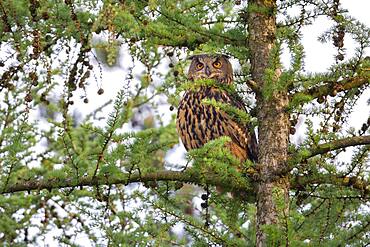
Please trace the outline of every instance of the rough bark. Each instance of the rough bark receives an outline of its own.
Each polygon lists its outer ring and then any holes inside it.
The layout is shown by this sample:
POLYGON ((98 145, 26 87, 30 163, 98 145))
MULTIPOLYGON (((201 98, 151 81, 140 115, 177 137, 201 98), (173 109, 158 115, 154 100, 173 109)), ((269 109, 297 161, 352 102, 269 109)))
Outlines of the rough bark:
POLYGON ((294 94, 291 98, 298 94, 304 94, 309 95, 313 98, 317 98, 321 97, 335 94, 342 91, 349 90, 353 88, 358 88, 368 84, 370 80, 369 79, 368 77, 364 76, 357 76, 355 77, 347 78, 340 81, 326 81, 323 85, 319 86, 313 87, 304 91, 294 94))
MULTIPOLYGON (((286 165, 289 133, 289 128, 288 115, 285 110, 288 104, 288 98, 286 89, 281 91, 276 91, 269 97, 265 97, 262 93, 257 95, 257 103, 259 127, 258 135, 259 143, 258 168, 259 174, 259 178, 256 189, 257 197, 257 217, 256 222, 257 226, 256 241, 256 247, 268 246, 268 234, 266 229, 275 225, 280 230, 284 230, 288 214, 289 202, 288 192, 289 186, 289 182, 287 177, 281 177, 276 180, 274 175, 286 165)), ((252 79, 256 82, 259 88, 263 89, 266 83, 265 72, 267 68, 271 69, 270 62, 270 56, 274 46, 276 30, 276 1, 260 0, 249 1, 249 9, 248 28, 249 38, 248 43, 251 55, 250 59, 252 79)), ((280 74, 279 68, 275 69, 275 77, 271 83, 276 83, 280 74)))
POLYGON ((5 194, 17 192, 36 190, 41 190, 45 189, 50 190, 64 188, 72 188, 74 187, 79 188, 83 186, 95 186, 121 184, 128 184, 138 182, 146 183, 150 182, 171 181, 181 182, 200 185, 200 186, 209 185, 219 186, 230 191, 236 190, 237 191, 242 190, 252 198, 249 199, 253 200, 254 191, 248 183, 242 184, 231 177, 221 178, 218 174, 207 173, 206 177, 204 173, 200 174, 198 170, 189 168, 185 171, 170 171, 166 170, 142 174, 137 172, 130 174, 122 174, 119 176, 99 175, 94 177, 92 176, 85 176, 78 179, 69 177, 63 178, 56 178, 33 180, 35 179, 20 179, 15 183, 10 184, 4 188, 0 188, 0 194, 5 194))
MULTIPOLYGON (((243 196, 245 195, 253 203, 255 199, 255 191, 248 183, 242 184, 230 177, 222 178, 217 174, 209 174, 205 177, 196 170, 187 169, 186 171, 160 171, 152 173, 142 174, 136 173, 120 177, 110 176, 83 177, 77 180, 72 178, 54 178, 34 180, 27 179, 19 180, 15 184, 10 184, 6 187, 0 189, 0 194, 9 194, 17 192, 29 192, 33 190, 49 190, 67 188, 74 188, 79 189, 84 186, 93 187, 91 186, 112 185, 127 184, 139 182, 146 184, 153 182, 152 185, 160 181, 169 181, 180 182, 204 186, 204 184, 218 186, 228 191, 233 191, 234 195, 243 191, 243 196)), ((361 192, 364 197, 370 195, 370 185, 369 181, 353 176, 338 176, 327 174, 318 177, 296 176, 290 178, 290 190, 301 190, 305 187, 312 184, 319 185, 333 185, 355 189, 361 192)))

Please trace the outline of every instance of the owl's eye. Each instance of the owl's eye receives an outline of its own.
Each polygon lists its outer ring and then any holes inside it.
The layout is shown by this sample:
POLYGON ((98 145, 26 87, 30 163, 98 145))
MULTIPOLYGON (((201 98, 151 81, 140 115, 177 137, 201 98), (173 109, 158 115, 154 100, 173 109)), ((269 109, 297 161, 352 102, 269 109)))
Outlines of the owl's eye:
POLYGON ((220 61, 216 61, 213 63, 213 67, 217 69, 221 68, 222 64, 220 61))
POLYGON ((201 63, 199 63, 196 65, 196 69, 200 70, 201 69, 205 66, 201 63))

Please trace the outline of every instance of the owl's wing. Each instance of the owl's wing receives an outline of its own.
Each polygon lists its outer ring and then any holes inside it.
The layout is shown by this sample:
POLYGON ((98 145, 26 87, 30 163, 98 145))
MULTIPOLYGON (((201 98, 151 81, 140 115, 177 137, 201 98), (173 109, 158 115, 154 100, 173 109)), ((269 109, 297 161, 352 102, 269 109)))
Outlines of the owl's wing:
MULTIPOLYGON (((247 150, 247 155, 250 160, 257 162, 258 148, 257 138, 256 137, 255 132, 252 126, 248 124, 247 125, 239 123, 225 112, 221 112, 222 116, 225 120, 224 122, 225 134, 231 138, 233 142, 235 142, 239 146, 245 150, 247 150)), ((246 108, 241 97, 236 93, 228 94, 230 93, 223 92, 222 99, 232 106, 237 108, 246 112, 246 108)))
POLYGON ((256 162, 257 160, 257 142, 256 137, 253 130, 248 129, 246 126, 243 126, 238 123, 226 113, 222 111, 218 112, 222 117, 223 121, 219 123, 224 131, 223 134, 230 137, 232 141, 235 145, 231 148, 234 148, 236 153, 240 153, 240 150, 245 150, 240 155, 242 160, 249 159, 256 162))

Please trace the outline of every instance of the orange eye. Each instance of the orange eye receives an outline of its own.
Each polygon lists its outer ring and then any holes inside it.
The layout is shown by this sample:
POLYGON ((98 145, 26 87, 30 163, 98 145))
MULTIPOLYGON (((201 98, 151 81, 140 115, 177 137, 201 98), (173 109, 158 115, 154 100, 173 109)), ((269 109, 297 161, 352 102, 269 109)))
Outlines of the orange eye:
POLYGON ((198 63, 196 66, 197 69, 199 70, 203 68, 205 66, 201 63, 198 63))
POLYGON ((213 63, 213 67, 218 69, 221 68, 222 64, 220 61, 216 61, 213 63))

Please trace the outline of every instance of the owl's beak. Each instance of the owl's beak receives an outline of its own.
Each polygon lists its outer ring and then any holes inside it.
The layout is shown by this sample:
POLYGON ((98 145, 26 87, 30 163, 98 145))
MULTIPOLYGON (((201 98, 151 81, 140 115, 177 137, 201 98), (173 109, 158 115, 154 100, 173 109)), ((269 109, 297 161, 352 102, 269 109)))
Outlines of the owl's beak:
POLYGON ((211 74, 211 72, 208 66, 206 66, 205 70, 205 74, 208 76, 212 75, 211 74))

